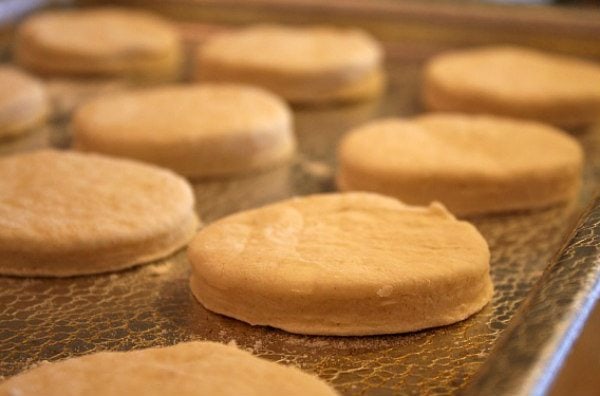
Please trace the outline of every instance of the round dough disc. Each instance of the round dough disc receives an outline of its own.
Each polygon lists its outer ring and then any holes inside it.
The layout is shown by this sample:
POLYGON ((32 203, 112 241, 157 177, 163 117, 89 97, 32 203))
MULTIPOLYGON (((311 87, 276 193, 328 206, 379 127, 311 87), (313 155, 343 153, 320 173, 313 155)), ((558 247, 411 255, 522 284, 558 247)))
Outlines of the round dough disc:
POLYGON ((78 149, 134 158, 163 166, 189 177, 201 177, 244 173, 277 165, 291 158, 295 149, 295 140, 292 129, 292 115, 286 104, 277 97, 261 89, 246 86, 222 84, 208 84, 195 86, 171 86, 103 96, 86 104, 77 110, 73 120, 74 146, 78 149))
POLYGON ((17 32, 15 48, 15 58, 21 65, 38 73, 49 75, 72 75, 125 76, 146 79, 171 79, 176 77, 179 72, 181 60, 181 48, 178 33, 167 21, 156 15, 145 11, 105 7, 76 10, 51 10, 33 15, 20 25, 17 32))
POLYGON ((489 274, 489 251, 485 240, 471 224, 457 220, 438 203, 428 207, 410 207, 392 198, 368 193, 348 193, 310 196, 288 200, 261 208, 231 215, 202 229, 189 246, 188 255, 192 267, 191 288, 194 295, 208 309, 256 325, 268 325, 296 333, 320 335, 367 335, 408 332, 453 323, 464 319, 478 311, 490 300, 493 289, 489 274))
POLYGON ((359 100, 375 96, 381 92, 384 82, 382 67, 382 51, 378 43, 365 32, 355 29, 345 29, 329 27, 295 27, 272 25, 258 25, 232 32, 220 34, 208 39, 198 50, 197 77, 202 80, 211 81, 228 81, 254 84, 265 87, 292 102, 322 102, 359 100))
POLYGON ((410 204, 423 205, 435 200, 442 202, 455 215, 467 215, 544 207, 569 200, 577 194, 580 188, 583 159, 582 150, 575 139, 552 127, 539 123, 486 116, 475 116, 452 114, 431 114, 409 120, 388 119, 371 122, 352 131, 343 138, 338 150, 339 169, 336 177, 339 189, 370 191, 393 196, 410 204))
POLYGON ((261 359, 237 348, 211 342, 188 342, 165 348, 155 348, 125 352, 102 352, 53 363, 43 363, 0 384, 0 396, 83 396, 127 395, 162 396, 168 395, 189 396, 230 396, 237 395, 252 396, 297 395, 334 396, 338 393, 324 382, 293 367, 288 367, 261 359))
POLYGON ((49 113, 49 107, 47 95, 41 83, 15 68, 8 66, 0 66, 0 139, 20 134, 38 126, 44 123, 49 113))
POLYGON ((164 257, 183 247, 191 238, 197 229, 197 219, 194 212, 194 199, 191 188, 185 180, 165 170, 129 161, 84 154, 44 150, 30 153, 14 155, 0 159, 0 273, 21 276, 66 276, 99 273, 121 269, 164 257))
POLYGON ((600 120, 600 65, 565 56, 550 54, 530 49, 515 47, 489 47, 450 52, 435 57, 429 61, 425 69, 422 97, 427 107, 432 110, 474 113, 485 113, 538 120, 565 127, 576 127, 600 120))

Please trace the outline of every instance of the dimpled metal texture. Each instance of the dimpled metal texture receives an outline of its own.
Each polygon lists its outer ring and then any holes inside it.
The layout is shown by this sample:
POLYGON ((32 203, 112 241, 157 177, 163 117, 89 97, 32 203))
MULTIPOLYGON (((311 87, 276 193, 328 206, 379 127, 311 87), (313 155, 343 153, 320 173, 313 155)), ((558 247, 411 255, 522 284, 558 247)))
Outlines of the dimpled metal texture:
MULTIPOLYGON (((452 394, 465 387, 477 373, 521 305, 576 224, 576 220, 596 189, 600 167, 600 128, 577 133, 586 149, 587 161, 584 186, 579 202, 544 210, 471 219, 489 242, 492 255, 491 268, 495 289, 494 300, 480 312, 467 320, 450 326, 407 334, 363 337, 320 337, 296 335, 266 327, 256 327, 209 312, 196 302, 188 288, 189 269, 184 252, 155 263, 112 274, 61 279, 29 279, 0 277, 0 375, 11 376, 41 361, 53 361, 105 350, 127 350, 170 345, 187 340, 210 340, 235 344, 267 359, 297 366, 330 382, 343 394, 387 395, 392 394, 452 394)), ((300 108, 295 110, 299 152, 292 164, 271 171, 242 178, 194 183, 198 211, 206 224, 229 214, 293 196, 334 190, 333 178, 335 144, 348 129, 376 117, 415 114, 419 111, 418 98, 419 64, 392 63, 388 64, 389 87, 385 97, 375 101, 330 108, 300 108)), ((1 143, 1 155, 46 145, 66 147, 69 141, 65 126, 58 124, 15 141, 1 143)), ((558 276, 565 282, 577 282, 578 272, 564 271, 558 276)))
POLYGON ((577 336, 600 295, 600 267, 598 259, 600 255, 600 198, 598 196, 557 258, 551 262, 542 277, 529 294, 523 305, 497 344, 492 354, 465 391, 464 395, 507 394, 546 394, 552 385, 553 377, 560 366, 565 355, 577 336))

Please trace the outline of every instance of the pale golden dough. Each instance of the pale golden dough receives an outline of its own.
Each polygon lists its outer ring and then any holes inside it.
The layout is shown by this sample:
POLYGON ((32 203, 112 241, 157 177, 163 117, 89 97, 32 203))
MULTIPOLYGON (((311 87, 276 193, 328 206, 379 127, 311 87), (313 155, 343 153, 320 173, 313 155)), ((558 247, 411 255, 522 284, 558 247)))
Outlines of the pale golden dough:
POLYGON ((489 274, 489 251, 485 240, 471 224, 457 220, 439 204, 423 207, 408 206, 394 199, 370 193, 322 194, 296 198, 226 217, 202 229, 189 246, 188 255, 192 268, 191 289, 196 298, 208 309, 256 325, 268 325, 296 333, 320 335, 367 335, 408 332, 460 321, 480 310, 491 299, 493 288, 489 274))
POLYGON ((47 95, 41 83, 32 77, 10 66, 2 65, 0 68, 0 139, 18 135, 41 125, 45 122, 49 112, 49 105, 47 95))
POLYGON ((0 274, 23 276, 67 276, 98 273, 117 270, 165 257, 187 244, 197 229, 198 221, 194 212, 194 197, 190 186, 185 180, 166 170, 134 162, 87 154, 43 150, 24 154, 16 154, 0 159, 0 274))
POLYGON ((234 32, 224 33, 208 39, 197 51, 197 78, 206 81, 231 81, 262 86, 295 103, 311 103, 361 100, 373 97, 380 93, 384 85, 384 77, 382 69, 382 50, 377 42, 364 32, 359 30, 317 26, 309 27, 287 27, 275 25, 257 25, 234 32))
POLYGON ((392 196, 411 204, 423 205, 434 200, 440 201, 454 214, 467 215, 544 207, 573 199, 579 191, 583 161, 583 152, 577 141, 560 130, 540 123, 495 117, 451 114, 433 114, 409 119, 387 119, 371 122, 348 133, 342 140, 338 149, 338 162, 337 183, 340 190, 359 190, 376 192, 392 196))
POLYGON ((377 68, 361 79, 353 83, 343 86, 338 89, 327 92, 323 92, 319 94, 313 93, 309 94, 305 99, 299 99, 294 102, 300 104, 353 103, 378 96, 384 88, 386 83, 386 78, 385 73, 381 68, 377 68))
POLYGON ((0 396, 105 396, 109 395, 180 396, 271 396, 277 395, 298 396, 304 395, 319 396, 334 396, 339 394, 323 381, 294 367, 282 365, 255 357, 249 353, 233 347, 211 342, 188 342, 169 347, 123 352, 102 352, 52 363, 45 363, 0 383, 0 396))
POLYGON ((425 104, 430 110, 476 113, 485 113, 538 120, 565 127, 576 127, 600 120, 600 65, 567 56, 552 54, 530 49, 515 47, 488 47, 476 49, 458 50, 439 55, 431 59, 425 67, 422 95, 425 104))
POLYGON ((76 111, 72 122, 74 145, 77 149, 133 158, 153 163, 173 170, 188 177, 199 177, 218 176, 249 172, 278 165, 290 159, 294 155, 295 147, 291 111, 283 101, 274 95, 261 89, 247 86, 224 84, 203 84, 187 86, 171 86, 107 95, 87 103, 76 111))
POLYGON ((108 7, 77 10, 53 10, 35 14, 20 25, 17 32, 15 48, 15 59, 23 66, 37 73, 48 75, 104 76, 123 76, 142 79, 169 80, 176 78, 179 73, 182 55, 178 33, 167 21, 156 15, 145 11, 108 7))

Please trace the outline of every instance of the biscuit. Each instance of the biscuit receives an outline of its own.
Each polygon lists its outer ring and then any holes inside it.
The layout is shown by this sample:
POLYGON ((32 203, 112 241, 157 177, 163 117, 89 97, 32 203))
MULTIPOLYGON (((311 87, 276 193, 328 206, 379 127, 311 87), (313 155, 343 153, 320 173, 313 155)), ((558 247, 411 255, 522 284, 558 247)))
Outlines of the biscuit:
POLYGON ((40 82, 15 68, 8 66, 0 66, 0 139, 2 139, 15 136, 35 128, 41 125, 46 121, 49 111, 49 107, 47 95, 43 87, 40 82))
POLYGON ((407 120, 387 119, 371 122, 352 131, 343 138, 338 149, 337 185, 341 191, 354 190, 370 191, 392 196, 410 204, 423 205, 435 200, 442 202, 455 215, 468 215, 545 207, 572 199, 579 192, 583 162, 582 150, 577 141, 554 127, 530 121, 523 121, 491 116, 448 114, 431 114, 407 120))
POLYGON ((22 66, 38 74, 49 75, 123 77, 145 80, 171 80, 178 77, 182 56, 180 41, 177 33, 171 25, 160 17, 145 11, 115 8, 88 8, 79 10, 51 10, 33 15, 18 27, 15 46, 15 59, 22 66))
POLYGON ((303 395, 334 396, 339 394, 323 381, 292 366, 286 366, 255 357, 249 353, 233 347, 211 342, 188 342, 169 347, 155 348, 124 352, 102 352, 52 363, 45 363, 0 383, 0 396, 32 396, 36 395, 55 396, 94 396, 139 394, 146 396, 176 395, 181 396, 231 396, 235 395, 256 396, 284 395, 297 396, 303 395))
POLYGON ((256 325, 266 325, 301 334, 350 336, 408 332, 460 321, 480 310, 491 299, 493 288, 489 274, 489 251, 485 240, 471 224, 457 220, 439 204, 423 207, 408 206, 394 199, 370 193, 346 193, 318 195, 292 199, 226 217, 202 229, 188 247, 188 257, 192 267, 191 288, 194 295, 207 309, 256 325))
POLYGON ((89 274, 118 270, 165 257, 187 244, 197 229, 197 219, 194 212, 194 197, 190 186, 185 180, 165 170, 131 161, 108 158, 96 155, 42 150, 29 153, 13 155, 0 159, 0 260, 0 274, 21 276, 67 276, 89 274))
POLYGON ((546 53, 537 50, 515 47, 490 47, 486 48, 459 50, 439 55, 430 60, 425 67, 422 97, 425 105, 429 110, 493 114, 497 115, 537 120, 565 127, 578 127, 600 120, 600 66, 589 62, 566 56, 546 53))
POLYGON ((356 29, 347 29, 327 27, 288 27, 273 25, 258 25, 234 32, 221 34, 208 39, 197 51, 197 78, 204 81, 228 81, 258 85, 273 91, 289 101, 296 103, 311 103, 361 100, 373 97, 380 93, 384 85, 384 75, 382 69, 382 50, 377 42, 364 32, 356 29))
POLYGON ((295 149, 291 112, 282 100, 261 89, 246 86, 223 84, 206 84, 194 86, 169 86, 104 96, 89 102, 77 110, 72 121, 75 148, 118 156, 130 157, 169 168, 181 174, 191 178, 229 175, 249 172, 274 166, 290 159, 295 149))

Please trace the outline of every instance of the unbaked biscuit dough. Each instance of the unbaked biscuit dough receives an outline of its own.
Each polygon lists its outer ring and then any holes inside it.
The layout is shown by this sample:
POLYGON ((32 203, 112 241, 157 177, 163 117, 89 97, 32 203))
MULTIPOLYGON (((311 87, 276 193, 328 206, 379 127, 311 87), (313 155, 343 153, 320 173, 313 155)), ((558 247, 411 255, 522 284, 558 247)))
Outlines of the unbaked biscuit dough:
POLYGON ((137 394, 147 396, 272 396, 278 395, 295 396, 334 396, 339 394, 323 381, 294 367, 288 367, 253 356, 249 353, 233 347, 211 342, 188 342, 169 347, 123 352, 102 352, 52 363, 45 363, 0 383, 0 396, 97 396, 137 394))
POLYGON ((182 54, 178 33, 167 21, 158 16, 146 11, 130 9, 105 7, 93 8, 43 11, 32 16, 19 26, 16 37, 15 50, 16 61, 24 67, 39 74, 50 75, 91 76, 116 76, 147 80, 172 80, 179 74, 182 54))
POLYGON ((370 191, 392 196, 410 204, 423 205, 434 200, 440 201, 455 215, 468 215, 545 207, 572 199, 579 192, 583 162, 582 149, 575 139, 555 128, 540 123, 487 116, 477 116, 454 114, 431 114, 410 119, 386 119, 371 122, 352 131, 343 138, 338 149, 337 186, 344 191, 353 190, 370 191))
POLYGON ((49 112, 49 105, 47 95, 41 83, 32 77, 11 66, 0 66, 0 139, 15 136, 30 130, 41 125, 45 122, 49 112))
POLYGON ((356 29, 346 29, 320 26, 306 27, 293 27, 273 25, 257 25, 233 32, 220 34, 209 39, 199 47, 197 55, 197 78, 204 81, 228 81, 260 85, 295 103, 309 103, 347 101, 354 101, 374 97, 382 91, 385 79, 382 69, 383 54, 379 44, 371 37, 364 32, 356 29))
POLYGON ((422 207, 408 206, 392 198, 370 193, 347 193, 318 195, 292 199, 229 216, 202 229, 189 246, 188 255, 192 268, 191 289, 196 298, 208 309, 256 325, 268 325, 295 333, 319 335, 369 335, 408 332, 460 321, 480 310, 491 299, 493 288, 489 274, 489 251, 485 240, 471 224, 457 220, 439 204, 422 207))
POLYGON ((43 150, 30 153, 11 155, 0 160, 0 274, 23 276, 67 276, 98 273, 122 269, 164 257, 183 247, 196 232, 198 221, 194 212, 194 197, 190 186, 185 180, 166 170, 130 161, 104 157, 96 155, 43 150))
POLYGON ((247 86, 226 84, 203 84, 194 86, 171 86, 107 95, 89 102, 76 111, 72 123, 74 145, 77 149, 133 158, 163 166, 191 178, 229 175, 249 172, 275 166, 291 159, 295 151, 295 143, 291 112, 285 103, 274 95, 261 89, 247 86))
POLYGON ((431 59, 425 67, 422 95, 425 104, 430 110, 493 114, 538 120, 566 127, 577 127, 600 120, 600 65, 567 56, 547 53, 531 49, 515 47, 488 47, 475 49, 459 50, 442 54, 431 59))

